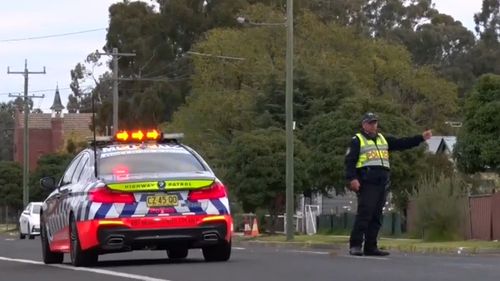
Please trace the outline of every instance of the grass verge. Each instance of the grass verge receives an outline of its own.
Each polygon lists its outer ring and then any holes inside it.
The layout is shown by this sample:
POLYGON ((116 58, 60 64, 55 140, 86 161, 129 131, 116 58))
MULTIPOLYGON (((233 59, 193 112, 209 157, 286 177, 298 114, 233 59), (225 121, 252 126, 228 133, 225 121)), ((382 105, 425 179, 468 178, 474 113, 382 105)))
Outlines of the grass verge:
MULTIPOLYGON (((380 248, 402 252, 415 253, 446 253, 463 254, 496 253, 500 253, 500 242, 496 241, 478 241, 474 240, 464 241, 436 242, 425 242, 419 239, 382 238, 379 241, 380 248)), ((316 247, 321 248, 323 245, 326 248, 338 247, 347 247, 350 236, 338 235, 295 235, 293 241, 286 241, 285 235, 263 235, 255 238, 243 237, 237 237, 235 241, 251 242, 272 245, 290 245, 304 247, 316 247)))

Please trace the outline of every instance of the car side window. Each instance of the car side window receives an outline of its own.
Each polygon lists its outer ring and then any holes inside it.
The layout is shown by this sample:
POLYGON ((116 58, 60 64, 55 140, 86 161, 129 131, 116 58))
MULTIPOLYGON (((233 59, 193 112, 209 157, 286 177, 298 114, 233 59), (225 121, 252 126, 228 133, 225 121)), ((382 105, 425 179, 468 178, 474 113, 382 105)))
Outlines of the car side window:
POLYGON ((91 165, 90 162, 92 162, 90 154, 89 156, 85 161, 85 163, 78 179, 79 182, 86 181, 90 179, 92 173, 89 172, 93 169, 91 169, 91 165))
POLYGON ((79 162, 82 157, 82 155, 80 155, 74 159, 68 167, 65 172, 61 182, 60 186, 63 186, 71 183, 72 182, 72 178, 76 168, 79 162))
POLYGON ((88 153, 84 153, 86 154, 83 154, 80 161, 76 168, 71 181, 72 183, 76 183, 78 182, 82 172, 84 168, 87 164, 90 157, 89 157, 88 153))

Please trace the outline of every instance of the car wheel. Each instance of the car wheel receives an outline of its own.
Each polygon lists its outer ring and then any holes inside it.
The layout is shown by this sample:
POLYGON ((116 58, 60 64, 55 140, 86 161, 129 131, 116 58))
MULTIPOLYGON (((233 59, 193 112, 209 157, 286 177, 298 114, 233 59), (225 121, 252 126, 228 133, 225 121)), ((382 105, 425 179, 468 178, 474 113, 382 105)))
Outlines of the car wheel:
POLYGON ((224 241, 220 243, 219 244, 205 247, 202 248, 202 251, 205 261, 211 262, 214 261, 225 261, 229 260, 231 253, 231 241, 227 242, 228 241, 224 241))
POLYGON ((92 250, 85 250, 85 251, 81 249, 81 245, 79 239, 78 232, 75 221, 73 217, 71 217, 69 230, 70 232, 70 254, 71 262, 73 265, 78 267, 83 266, 89 266, 94 264, 98 261, 98 256, 96 252, 92 250))
POLYGON ((188 255, 188 249, 186 248, 173 248, 167 250, 167 256, 171 259, 183 259, 187 257, 188 255))
POLYGON ((28 238, 31 240, 32 240, 36 237, 35 236, 31 234, 31 229, 29 224, 28 222, 27 229, 28 238))
POLYGON ((25 234, 22 233, 22 227, 20 223, 19 226, 19 239, 25 239, 26 235, 25 237, 25 234))
POLYGON ((49 264, 62 263, 63 261, 64 255, 63 253, 53 252, 50 249, 50 248, 47 235, 47 231, 45 227, 43 226, 43 222, 40 226, 41 227, 40 234, 40 238, 42 246, 42 255, 43 261, 45 264, 49 264))

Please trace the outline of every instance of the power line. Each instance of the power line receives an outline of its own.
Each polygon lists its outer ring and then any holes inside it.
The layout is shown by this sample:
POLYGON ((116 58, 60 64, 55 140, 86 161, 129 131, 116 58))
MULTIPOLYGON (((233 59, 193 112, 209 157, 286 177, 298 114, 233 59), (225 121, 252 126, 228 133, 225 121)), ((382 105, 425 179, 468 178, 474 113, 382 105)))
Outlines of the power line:
MULTIPOLYGON (((51 88, 53 89, 43 89, 28 91, 28 93, 33 93, 48 92, 53 91, 54 93, 57 89, 55 88, 51 88)), ((66 90, 70 90, 72 88, 67 87, 65 88, 59 88, 60 91, 66 90)), ((5 93, 0 93, 0 95, 8 95, 12 93, 13 92, 3 92, 5 93)))
POLYGON ((94 32, 104 30, 106 30, 106 28, 98 28, 96 29, 84 30, 80 31, 65 33, 55 34, 40 36, 29 37, 21 38, 16 38, 6 39, 0 40, 0 43, 10 42, 14 42, 32 40, 44 39, 48 38, 61 37, 86 33, 94 32))

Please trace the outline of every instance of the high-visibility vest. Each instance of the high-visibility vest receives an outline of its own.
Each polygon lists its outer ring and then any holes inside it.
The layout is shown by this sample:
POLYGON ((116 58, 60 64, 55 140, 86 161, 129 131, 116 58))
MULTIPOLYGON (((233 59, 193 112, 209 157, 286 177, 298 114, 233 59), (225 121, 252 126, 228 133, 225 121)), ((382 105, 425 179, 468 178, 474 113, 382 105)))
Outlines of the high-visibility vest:
POLYGON ((382 134, 378 134, 375 143, 372 139, 367 139, 363 134, 359 133, 355 135, 358 137, 360 144, 360 149, 358 161, 355 168, 359 168, 373 166, 380 166, 390 168, 388 142, 382 134))

